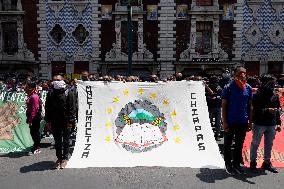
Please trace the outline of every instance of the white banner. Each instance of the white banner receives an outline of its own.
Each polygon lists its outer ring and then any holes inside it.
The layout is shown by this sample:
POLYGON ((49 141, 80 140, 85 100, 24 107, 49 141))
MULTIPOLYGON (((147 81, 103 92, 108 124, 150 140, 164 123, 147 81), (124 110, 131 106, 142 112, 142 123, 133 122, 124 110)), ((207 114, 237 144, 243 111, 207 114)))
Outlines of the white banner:
POLYGON ((68 164, 69 168, 102 167, 123 167, 146 166, 185 167, 199 168, 203 167, 214 168, 224 168, 224 161, 219 152, 218 144, 215 141, 209 119, 205 96, 205 90, 202 82, 191 82, 183 81, 181 82, 146 83, 98 82, 79 82, 78 86, 79 104, 79 120, 77 134, 77 140, 73 154, 68 164))

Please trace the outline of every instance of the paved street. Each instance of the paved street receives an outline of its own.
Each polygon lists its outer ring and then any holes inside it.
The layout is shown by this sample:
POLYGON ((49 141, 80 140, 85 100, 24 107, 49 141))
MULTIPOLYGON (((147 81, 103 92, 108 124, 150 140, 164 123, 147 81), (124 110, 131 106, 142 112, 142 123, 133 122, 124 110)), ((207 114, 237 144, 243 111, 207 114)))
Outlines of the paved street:
POLYGON ((283 189, 284 179, 284 169, 280 169, 280 173, 274 174, 269 172, 256 174, 253 175, 249 173, 245 176, 228 177, 224 170, 195 169, 187 168, 174 168, 152 167, 120 168, 99 168, 77 169, 51 170, 55 156, 55 151, 50 143, 52 139, 44 139, 43 144, 42 153, 34 156, 28 156, 24 153, 6 154, 0 155, 0 188, 3 189, 68 189, 101 188, 105 189, 112 188, 170 188, 216 188, 221 189, 232 188, 262 188, 283 189))

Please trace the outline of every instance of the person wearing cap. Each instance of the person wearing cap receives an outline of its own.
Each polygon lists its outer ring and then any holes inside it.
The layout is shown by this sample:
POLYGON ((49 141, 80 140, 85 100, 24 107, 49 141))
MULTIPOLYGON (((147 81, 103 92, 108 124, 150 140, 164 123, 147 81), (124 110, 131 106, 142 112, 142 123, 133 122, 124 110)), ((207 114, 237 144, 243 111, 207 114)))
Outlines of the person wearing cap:
POLYGON ((262 168, 269 171, 274 173, 278 173, 277 169, 273 167, 271 161, 270 162, 272 148, 274 139, 275 138, 276 130, 280 128, 281 123, 280 116, 280 102, 279 98, 274 89, 276 84, 276 78, 273 76, 268 74, 261 77, 261 85, 256 92, 253 97, 253 126, 252 130, 253 136, 250 149, 250 168, 251 172, 256 173, 257 171, 256 167, 257 165, 257 150, 259 146, 262 136, 264 136, 264 160, 262 164, 262 168))
POLYGON ((41 101, 39 96, 37 93, 37 86, 35 82, 28 82, 25 88, 25 91, 27 95, 26 107, 27 107, 26 111, 26 115, 27 119, 26 122, 30 127, 30 133, 34 142, 34 143, 28 155, 32 155, 41 153, 40 146, 40 139, 41 141, 40 132, 41 112, 41 101))
POLYGON ((245 137, 247 131, 251 129, 252 125, 252 89, 250 85, 246 83, 246 69, 242 67, 236 67, 233 80, 229 84, 225 86, 222 92, 221 99, 222 97, 222 115, 224 134, 224 156, 226 171, 229 175, 239 174, 243 174, 244 172, 240 165, 242 161, 242 150, 245 137), (235 144, 232 157, 232 142, 235 138, 235 144))

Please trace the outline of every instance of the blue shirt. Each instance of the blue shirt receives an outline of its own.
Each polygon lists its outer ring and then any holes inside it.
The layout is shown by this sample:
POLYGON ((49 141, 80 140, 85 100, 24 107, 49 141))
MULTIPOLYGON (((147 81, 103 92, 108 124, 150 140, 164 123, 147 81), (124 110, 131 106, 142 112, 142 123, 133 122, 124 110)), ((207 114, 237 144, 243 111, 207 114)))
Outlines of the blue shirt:
POLYGON ((252 89, 250 85, 246 83, 246 86, 244 90, 238 87, 234 80, 232 82, 225 86, 222 92, 222 99, 226 99, 227 101, 227 123, 230 124, 246 124, 248 123, 249 113, 249 109, 248 104, 249 106, 249 100, 253 99, 252 98, 252 89))

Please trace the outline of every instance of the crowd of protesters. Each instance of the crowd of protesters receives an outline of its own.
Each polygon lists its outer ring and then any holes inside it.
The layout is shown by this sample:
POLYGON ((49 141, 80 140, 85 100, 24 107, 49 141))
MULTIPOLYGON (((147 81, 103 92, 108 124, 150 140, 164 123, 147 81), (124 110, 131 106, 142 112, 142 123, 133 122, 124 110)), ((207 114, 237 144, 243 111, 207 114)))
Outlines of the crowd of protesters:
MULTIPOLYGON (((184 77, 181 73, 177 73, 164 80, 160 80, 157 75, 150 75, 146 80, 137 76, 124 76, 120 75, 112 76, 108 75, 100 77, 94 74, 90 74, 86 71, 81 73, 81 81, 102 81, 109 82, 113 81, 132 82, 156 82, 179 81, 183 80, 192 81, 203 81, 205 87, 205 91, 210 119, 214 133, 215 139, 219 140, 224 137, 224 157, 226 168, 226 172, 231 175, 245 173, 240 164, 243 164, 242 157, 242 149, 246 134, 246 132, 252 130, 253 136, 250 155, 250 169, 253 173, 257 172, 256 155, 260 140, 263 135, 265 139, 263 169, 276 173, 279 172, 272 165, 270 161, 273 142, 276 130, 280 131, 280 113, 281 109, 278 95, 275 91, 275 88, 284 87, 284 76, 277 79, 272 75, 255 76, 249 77, 246 74, 246 69, 242 67, 238 67, 234 70, 232 76, 230 71, 226 69, 222 75, 213 75, 205 77, 197 76, 184 77), (258 88, 253 96, 252 88, 258 88), (234 148, 231 147, 234 140, 234 148)), ((70 156, 70 149, 69 140, 76 127, 76 123, 78 115, 78 105, 77 98, 76 79, 64 80, 63 76, 58 74, 54 76, 52 81, 40 80, 30 74, 23 80, 13 77, 0 78, 0 90, 15 91, 24 91, 28 94, 27 105, 27 122, 31 128, 31 135, 34 141, 34 145, 29 153, 31 155, 40 153, 40 138, 39 127, 41 107, 41 101, 37 94, 37 90, 44 90, 48 91, 45 106, 45 114, 46 128, 51 128, 54 137, 57 160, 54 169, 64 169, 70 156)))

